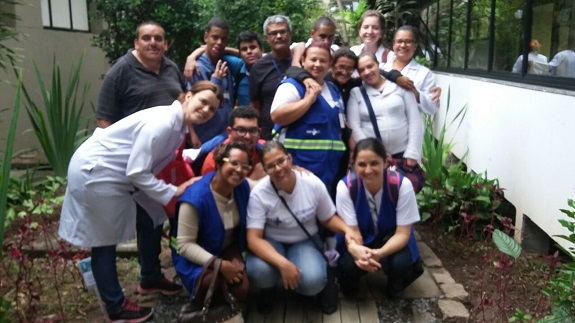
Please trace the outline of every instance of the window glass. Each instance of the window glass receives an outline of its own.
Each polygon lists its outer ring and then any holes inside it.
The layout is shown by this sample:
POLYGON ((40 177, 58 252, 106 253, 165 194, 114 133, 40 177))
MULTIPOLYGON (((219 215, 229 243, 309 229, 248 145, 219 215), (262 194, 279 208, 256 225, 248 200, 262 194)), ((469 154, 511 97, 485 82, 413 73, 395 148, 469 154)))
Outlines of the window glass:
POLYGON ((523 0, 508 0, 504 1, 496 1, 495 29, 494 52, 493 70, 500 71, 512 71, 513 68, 521 52, 524 32, 523 29, 523 0))
POLYGON ((487 70, 488 64, 489 43, 490 11, 491 1, 489 0, 472 1, 473 5, 471 15, 469 40, 468 61, 468 68, 473 69, 487 70))
POLYGON ((89 27, 87 7, 87 1, 71 1, 71 8, 73 25, 73 29, 78 30, 89 31, 89 27))
POLYGON ((549 41, 543 38, 541 49, 543 55, 549 53, 549 65, 552 76, 560 77, 575 78, 575 1, 535 1, 533 9, 533 20, 537 19, 541 19, 545 21, 551 21, 550 28, 545 26, 541 23, 533 24, 532 29, 533 35, 551 36, 549 41), (549 47, 544 46, 547 42, 549 47))
POLYGON ((439 12, 438 31, 438 50, 438 67, 448 67, 449 43, 450 17, 450 0, 439 0, 437 4, 439 12))
POLYGON ((71 1, 67 0, 41 0, 42 21, 43 27, 83 31, 89 31, 88 11, 87 6, 87 1, 83 0, 75 0, 71 1))
POLYGON ((467 24, 468 0, 453 0, 453 10, 452 19, 453 19, 451 31, 452 31, 451 40, 451 63, 450 67, 460 68, 464 68, 465 58, 465 50, 467 34, 467 24))
POLYGON ((68 0, 52 0, 49 2, 51 6, 52 23, 52 27, 56 28, 60 28, 71 29, 69 5, 68 0))

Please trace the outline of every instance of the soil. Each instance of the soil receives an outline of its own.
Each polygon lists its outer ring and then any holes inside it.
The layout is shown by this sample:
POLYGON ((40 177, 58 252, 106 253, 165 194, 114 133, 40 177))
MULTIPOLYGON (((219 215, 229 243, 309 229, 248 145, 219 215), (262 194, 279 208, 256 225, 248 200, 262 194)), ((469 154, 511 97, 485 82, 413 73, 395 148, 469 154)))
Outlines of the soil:
POLYGON ((503 283, 507 282, 506 287, 501 288, 505 292, 499 292, 500 281, 499 276, 501 260, 501 254, 491 241, 472 241, 454 234, 444 234, 437 230, 432 229, 429 225, 421 224, 416 228, 422 239, 435 253, 456 282, 462 284, 470 296, 464 304, 470 312, 470 322, 507 322, 518 308, 524 313, 530 313, 539 318, 549 313, 549 302, 547 298, 541 291, 545 286, 548 267, 542 255, 523 253, 513 261, 512 268, 509 275, 505 275, 501 281, 503 283))

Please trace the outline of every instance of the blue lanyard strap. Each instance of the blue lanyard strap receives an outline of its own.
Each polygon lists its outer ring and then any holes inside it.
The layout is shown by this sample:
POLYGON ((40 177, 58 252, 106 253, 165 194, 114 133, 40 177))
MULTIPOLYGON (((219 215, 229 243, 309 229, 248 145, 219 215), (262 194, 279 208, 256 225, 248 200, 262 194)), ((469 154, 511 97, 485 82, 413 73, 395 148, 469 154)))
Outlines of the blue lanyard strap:
MULTIPOLYGON (((274 66, 279 77, 279 79, 280 81, 284 79, 285 75, 280 69, 274 57, 272 56, 272 62, 274 66)), ((291 54, 289 60, 291 63, 291 54)), ((269 54, 271 55, 273 54, 269 54)))

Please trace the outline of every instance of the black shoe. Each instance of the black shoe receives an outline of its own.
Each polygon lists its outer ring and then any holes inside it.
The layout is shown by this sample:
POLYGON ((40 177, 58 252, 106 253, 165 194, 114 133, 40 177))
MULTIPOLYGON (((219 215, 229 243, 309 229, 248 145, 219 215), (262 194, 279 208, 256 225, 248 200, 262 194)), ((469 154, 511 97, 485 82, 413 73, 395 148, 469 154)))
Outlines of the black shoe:
POLYGON ((275 300, 275 295, 276 291, 274 286, 273 288, 261 289, 259 292, 256 302, 256 308, 258 312, 263 315, 269 314, 273 311, 273 307, 275 300))
POLYGON ((386 293, 390 299, 396 301, 402 298, 404 290, 403 283, 401 278, 393 279, 392 278, 388 276, 388 282, 386 288, 386 293))
POLYGON ((182 290, 182 286, 169 280, 162 275, 162 279, 155 283, 151 284, 142 284, 141 282, 137 289, 140 294, 149 294, 160 293, 169 296, 179 294, 182 290))
POLYGON ((134 323, 143 322, 149 319, 153 314, 153 310, 148 307, 142 307, 132 302, 125 298, 122 308, 121 312, 115 314, 109 315, 110 322, 115 323, 123 322, 134 323))
POLYGON ((339 280, 339 283, 341 290, 346 298, 352 298, 356 297, 359 292, 360 286, 360 277, 358 276, 354 276, 342 275, 339 280))

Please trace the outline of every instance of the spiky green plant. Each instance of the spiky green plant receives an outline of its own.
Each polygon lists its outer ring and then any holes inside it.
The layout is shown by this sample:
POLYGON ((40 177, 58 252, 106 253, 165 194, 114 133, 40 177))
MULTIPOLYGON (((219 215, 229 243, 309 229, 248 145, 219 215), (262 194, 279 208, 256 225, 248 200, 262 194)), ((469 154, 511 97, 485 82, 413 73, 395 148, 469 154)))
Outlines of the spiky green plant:
POLYGON ((66 177, 69 162, 76 148, 86 139, 87 129, 82 121, 82 113, 90 87, 89 83, 80 88, 80 73, 85 53, 80 56, 78 64, 72 63, 67 84, 63 88, 59 64, 54 57, 51 78, 51 85, 49 89, 43 80, 36 62, 33 63, 38 83, 42 96, 42 104, 37 104, 31 96, 26 85, 22 85, 23 94, 26 100, 26 111, 32 124, 33 129, 46 157, 56 176, 66 177))

